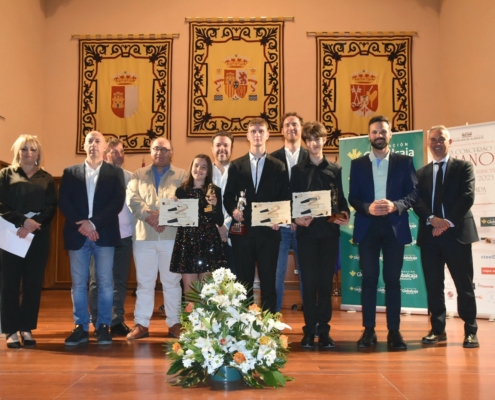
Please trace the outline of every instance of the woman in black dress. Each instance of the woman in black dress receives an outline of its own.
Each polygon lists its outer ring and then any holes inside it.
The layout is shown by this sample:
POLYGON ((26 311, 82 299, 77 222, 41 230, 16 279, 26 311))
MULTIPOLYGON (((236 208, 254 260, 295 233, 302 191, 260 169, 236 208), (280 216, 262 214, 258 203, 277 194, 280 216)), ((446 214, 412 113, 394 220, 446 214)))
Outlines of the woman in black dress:
POLYGON ((41 296, 42 284, 50 246, 50 224, 55 214, 57 205, 55 185, 52 176, 40 167, 42 149, 37 137, 29 135, 21 135, 13 145, 14 158, 11 166, 0 170, 0 217, 11 223, 17 228, 17 236, 23 240, 31 233, 35 236, 24 258, 5 250, 0 250, 1 290, 2 303, 1 308, 2 329, 6 334, 8 348, 20 348, 22 343, 26 347, 33 347, 36 343, 30 331, 36 329, 41 296), (20 288, 22 280, 22 301, 20 301, 20 288))
POLYGON ((210 157, 204 154, 199 154, 192 161, 188 177, 181 187, 177 188, 175 196, 179 199, 199 199, 198 227, 179 227, 177 232, 169 271, 182 274, 184 290, 188 291, 192 283, 203 278, 209 272, 222 267, 227 268, 227 262, 223 250, 222 241, 217 227, 222 226, 224 221, 222 203, 221 189, 212 184, 212 163, 210 157))

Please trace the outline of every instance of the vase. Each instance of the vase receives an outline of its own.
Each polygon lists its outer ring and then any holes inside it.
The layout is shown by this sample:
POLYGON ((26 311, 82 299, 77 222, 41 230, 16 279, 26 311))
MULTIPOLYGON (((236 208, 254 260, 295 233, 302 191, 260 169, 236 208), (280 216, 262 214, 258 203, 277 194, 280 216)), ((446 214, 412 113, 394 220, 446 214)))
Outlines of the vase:
POLYGON ((210 385, 212 389, 221 390, 236 390, 240 389, 244 386, 244 382, 241 373, 235 368, 230 367, 226 366, 221 366, 215 374, 209 376, 210 385))

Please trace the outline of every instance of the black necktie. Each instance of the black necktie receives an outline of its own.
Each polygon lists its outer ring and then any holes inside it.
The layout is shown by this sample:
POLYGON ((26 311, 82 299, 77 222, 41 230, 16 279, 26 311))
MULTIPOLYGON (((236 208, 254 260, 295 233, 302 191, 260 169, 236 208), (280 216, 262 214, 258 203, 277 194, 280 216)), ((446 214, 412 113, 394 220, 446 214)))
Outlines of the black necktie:
POLYGON ((442 206, 443 190, 443 169, 442 169, 444 162, 439 162, 434 164, 438 166, 435 184, 435 189, 433 205, 433 214, 439 218, 443 218, 442 206))
POLYGON ((261 158, 260 158, 256 160, 256 169, 255 186, 255 192, 257 192, 258 182, 258 168, 259 162, 261 158))

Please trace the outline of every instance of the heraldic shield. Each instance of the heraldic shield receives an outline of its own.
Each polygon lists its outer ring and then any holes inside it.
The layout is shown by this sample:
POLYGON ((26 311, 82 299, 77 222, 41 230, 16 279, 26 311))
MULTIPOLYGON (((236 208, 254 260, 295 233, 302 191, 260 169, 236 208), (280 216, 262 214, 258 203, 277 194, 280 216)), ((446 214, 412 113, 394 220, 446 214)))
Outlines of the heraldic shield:
POLYGON ((351 75, 351 107, 354 113, 359 116, 364 117, 372 116, 378 108, 378 93, 377 74, 365 71, 362 71, 351 75))
POLYGON ((224 72, 224 79, 225 93, 227 97, 234 100, 244 98, 247 93, 248 85, 248 71, 241 69, 225 69, 224 72))
POLYGON ((137 75, 131 74, 124 72, 113 77, 113 81, 118 85, 114 86, 111 86, 111 109, 116 116, 120 118, 127 118, 135 114, 138 108, 138 94, 137 75))

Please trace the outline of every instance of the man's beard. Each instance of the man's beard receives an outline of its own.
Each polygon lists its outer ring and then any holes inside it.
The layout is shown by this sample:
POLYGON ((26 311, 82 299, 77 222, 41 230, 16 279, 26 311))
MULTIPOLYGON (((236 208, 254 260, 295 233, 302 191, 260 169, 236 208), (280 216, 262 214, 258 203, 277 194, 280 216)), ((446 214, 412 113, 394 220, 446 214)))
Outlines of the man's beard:
POLYGON ((386 139, 384 139, 378 143, 375 142, 377 141, 372 141, 371 144, 372 147, 378 150, 381 150, 388 146, 388 141, 387 143, 386 139))

